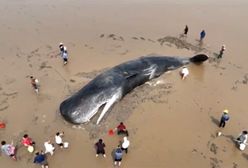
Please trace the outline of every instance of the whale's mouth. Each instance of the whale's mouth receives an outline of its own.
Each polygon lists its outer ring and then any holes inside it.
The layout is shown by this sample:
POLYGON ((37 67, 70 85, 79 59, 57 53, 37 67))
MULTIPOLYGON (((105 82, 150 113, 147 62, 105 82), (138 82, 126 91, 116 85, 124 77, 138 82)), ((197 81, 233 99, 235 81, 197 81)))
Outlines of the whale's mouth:
POLYGON ((201 63, 207 60, 208 60, 209 57, 207 55, 203 54, 199 54, 197 55, 196 55, 190 58, 190 61, 194 63, 201 63))

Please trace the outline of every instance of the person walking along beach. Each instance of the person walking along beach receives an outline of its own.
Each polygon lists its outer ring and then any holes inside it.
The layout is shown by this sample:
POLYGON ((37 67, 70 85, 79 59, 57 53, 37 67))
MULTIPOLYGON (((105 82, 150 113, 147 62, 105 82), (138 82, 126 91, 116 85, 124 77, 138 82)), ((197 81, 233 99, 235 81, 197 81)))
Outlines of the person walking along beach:
POLYGON ((223 55, 225 50, 226 50, 225 45, 222 45, 220 51, 219 56, 218 54, 218 58, 222 58, 223 55))
POLYGON ((206 34, 205 30, 202 30, 200 34, 200 41, 203 41, 204 37, 205 39, 206 34))
POLYGON ((184 36, 188 36, 187 35, 189 29, 187 25, 186 25, 184 29, 184 36))
POLYGON ((230 118, 228 114, 229 112, 226 108, 223 112, 223 113, 221 117, 219 127, 223 127, 224 128, 226 124, 226 123, 230 118))

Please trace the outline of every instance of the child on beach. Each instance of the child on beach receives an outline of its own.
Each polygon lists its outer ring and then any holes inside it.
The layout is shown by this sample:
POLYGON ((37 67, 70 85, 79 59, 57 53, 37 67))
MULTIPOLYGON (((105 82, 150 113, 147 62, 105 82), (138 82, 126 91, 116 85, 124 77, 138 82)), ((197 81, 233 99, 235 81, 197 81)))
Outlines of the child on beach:
POLYGON ((106 149, 104 149, 106 145, 105 146, 105 142, 104 144, 102 139, 99 139, 97 143, 95 144, 96 152, 96 157, 100 156, 98 155, 101 154, 105 157, 106 157, 105 150, 106 149))
POLYGON ((39 93, 38 83, 39 83, 38 79, 37 79, 32 76, 30 76, 31 82, 31 84, 37 94, 39 93))
POLYGON ((225 125, 225 124, 229 119, 230 118, 228 114, 229 111, 226 109, 223 111, 223 113, 221 117, 219 127, 223 127, 224 129, 225 125))
POLYGON ((1 149, 2 153, 10 157, 15 160, 16 160, 16 147, 12 144, 14 143, 8 144, 5 142, 7 141, 2 141, 1 144, 1 149))

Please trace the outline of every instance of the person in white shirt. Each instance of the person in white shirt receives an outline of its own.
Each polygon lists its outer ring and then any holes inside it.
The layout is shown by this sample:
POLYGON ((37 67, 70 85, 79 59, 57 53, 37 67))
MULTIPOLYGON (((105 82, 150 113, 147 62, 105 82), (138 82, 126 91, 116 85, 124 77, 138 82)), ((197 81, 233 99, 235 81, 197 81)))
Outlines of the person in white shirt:
POLYGON ((54 153, 55 149, 54 145, 49 142, 51 141, 46 141, 44 144, 45 150, 45 154, 48 153, 50 153, 52 156, 54 153))
POLYGON ((60 146, 60 148, 63 148, 64 144, 62 138, 62 137, 64 134, 64 132, 60 133, 61 132, 57 132, 55 136, 55 140, 56 144, 60 146))
POLYGON ((128 152, 128 148, 130 144, 130 141, 126 138, 128 137, 124 137, 123 140, 123 144, 122 142, 121 149, 123 150, 127 153, 128 152))
POLYGON ((189 75, 189 70, 184 66, 180 72, 180 74, 183 80, 189 75))

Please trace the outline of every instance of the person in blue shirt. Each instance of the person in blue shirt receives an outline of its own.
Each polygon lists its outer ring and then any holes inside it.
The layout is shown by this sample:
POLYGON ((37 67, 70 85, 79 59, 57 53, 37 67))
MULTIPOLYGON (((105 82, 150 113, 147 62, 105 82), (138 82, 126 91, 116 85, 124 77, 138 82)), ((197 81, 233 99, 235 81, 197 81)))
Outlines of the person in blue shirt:
POLYGON ((223 113, 221 117, 219 127, 223 127, 224 129, 226 121, 228 121, 230 117, 229 118, 228 111, 226 108, 223 112, 223 113))
POLYGON ((200 34, 200 41, 201 41, 205 38, 206 34, 205 30, 202 30, 200 34))
POLYGON ((116 166, 118 164, 119 167, 121 165, 122 157, 123 155, 122 150, 120 146, 118 146, 115 151, 114 165, 116 166))
POLYGON ((41 152, 36 152, 35 155, 36 155, 34 159, 33 163, 41 165, 42 168, 48 168, 48 164, 44 153, 43 152, 39 153, 41 152))

